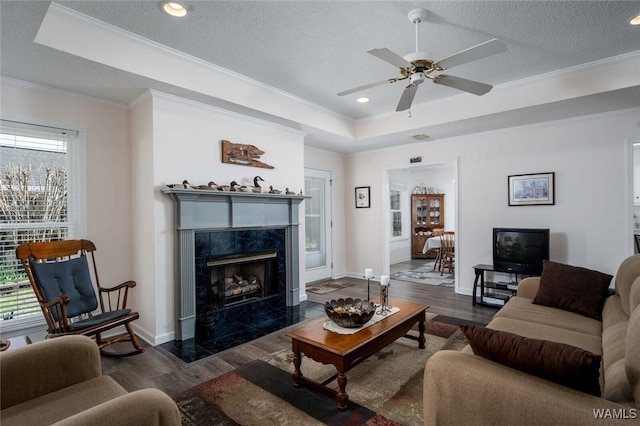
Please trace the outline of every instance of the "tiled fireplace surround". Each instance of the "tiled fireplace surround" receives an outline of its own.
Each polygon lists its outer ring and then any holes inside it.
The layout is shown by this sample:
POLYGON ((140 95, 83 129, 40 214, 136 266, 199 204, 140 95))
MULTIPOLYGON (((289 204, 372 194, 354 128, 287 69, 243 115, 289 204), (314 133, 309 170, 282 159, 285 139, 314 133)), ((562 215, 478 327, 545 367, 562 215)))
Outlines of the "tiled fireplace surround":
POLYGON ((243 320, 264 311, 296 306, 300 303, 299 286, 299 223, 298 206, 307 197, 295 195, 282 195, 167 188, 162 191, 174 200, 174 216, 176 231, 176 341, 184 341, 195 337, 197 332, 214 334, 215 327, 233 327, 243 320), (206 264, 208 260, 235 254, 244 254, 274 250, 277 254, 278 284, 277 293, 250 303, 239 303, 229 307, 213 309, 208 304, 207 289, 210 285, 210 271, 206 264), (212 327, 197 324, 198 316, 212 327))

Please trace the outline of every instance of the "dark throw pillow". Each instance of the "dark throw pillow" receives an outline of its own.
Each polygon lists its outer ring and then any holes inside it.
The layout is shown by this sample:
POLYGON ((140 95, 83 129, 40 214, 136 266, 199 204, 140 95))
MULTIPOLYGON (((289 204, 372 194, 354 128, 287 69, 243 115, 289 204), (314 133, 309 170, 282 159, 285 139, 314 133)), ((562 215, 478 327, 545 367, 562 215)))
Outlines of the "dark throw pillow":
POLYGON ((461 328, 476 355, 524 372, 582 392, 597 396, 601 394, 599 381, 601 356, 570 345, 549 341, 528 338, 507 332, 499 331, 477 326, 463 325, 461 328))
POLYGON ((571 266, 546 260, 543 261, 543 270, 540 280, 539 289, 533 301, 534 304, 542 305, 566 310, 599 320, 602 320, 602 311, 605 299, 608 294, 608 288, 613 277, 604 273, 580 267, 571 266))

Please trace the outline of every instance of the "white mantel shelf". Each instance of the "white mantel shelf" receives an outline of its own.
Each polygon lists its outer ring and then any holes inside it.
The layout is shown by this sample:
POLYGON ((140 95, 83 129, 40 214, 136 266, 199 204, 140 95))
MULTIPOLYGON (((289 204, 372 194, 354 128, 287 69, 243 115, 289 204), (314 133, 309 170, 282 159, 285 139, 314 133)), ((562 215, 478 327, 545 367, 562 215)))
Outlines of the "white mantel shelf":
POLYGON ((300 221, 298 208, 302 201, 311 197, 300 195, 295 195, 188 189, 167 187, 161 191, 172 199, 174 206, 174 219, 177 235, 177 250, 175 262, 178 269, 176 286, 178 287, 176 340, 185 340, 194 337, 196 308, 195 297, 195 232, 201 230, 234 230, 285 227, 286 285, 286 306, 294 306, 300 303, 299 288, 300 260, 299 231, 300 221))

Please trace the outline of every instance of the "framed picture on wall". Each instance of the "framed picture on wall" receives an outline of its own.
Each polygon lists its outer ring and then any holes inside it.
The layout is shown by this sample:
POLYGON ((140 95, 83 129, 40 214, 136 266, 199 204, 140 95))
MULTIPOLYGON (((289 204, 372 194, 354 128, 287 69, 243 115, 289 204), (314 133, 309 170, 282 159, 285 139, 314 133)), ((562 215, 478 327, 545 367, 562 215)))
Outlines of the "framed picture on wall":
POLYGON ((546 205, 555 205, 554 176, 554 172, 517 175, 508 176, 508 198, 509 206, 546 205))
POLYGON ((355 208, 370 208, 370 187, 355 187, 355 208))

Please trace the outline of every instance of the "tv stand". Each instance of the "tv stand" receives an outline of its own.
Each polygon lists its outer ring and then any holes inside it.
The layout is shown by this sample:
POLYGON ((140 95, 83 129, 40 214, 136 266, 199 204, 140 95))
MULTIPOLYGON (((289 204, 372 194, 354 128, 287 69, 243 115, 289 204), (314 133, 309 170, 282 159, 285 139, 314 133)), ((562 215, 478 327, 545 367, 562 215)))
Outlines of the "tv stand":
POLYGON ((479 264, 474 266, 475 278, 474 280, 472 306, 478 305, 496 308, 502 307, 515 292, 517 290, 518 276, 531 276, 524 274, 519 274, 511 271, 499 269, 494 269, 494 265, 488 264, 479 264), (515 274, 515 281, 503 282, 490 282, 485 280, 485 272, 493 272, 506 273, 511 275, 515 274), (478 285, 481 289, 478 295, 478 285))

